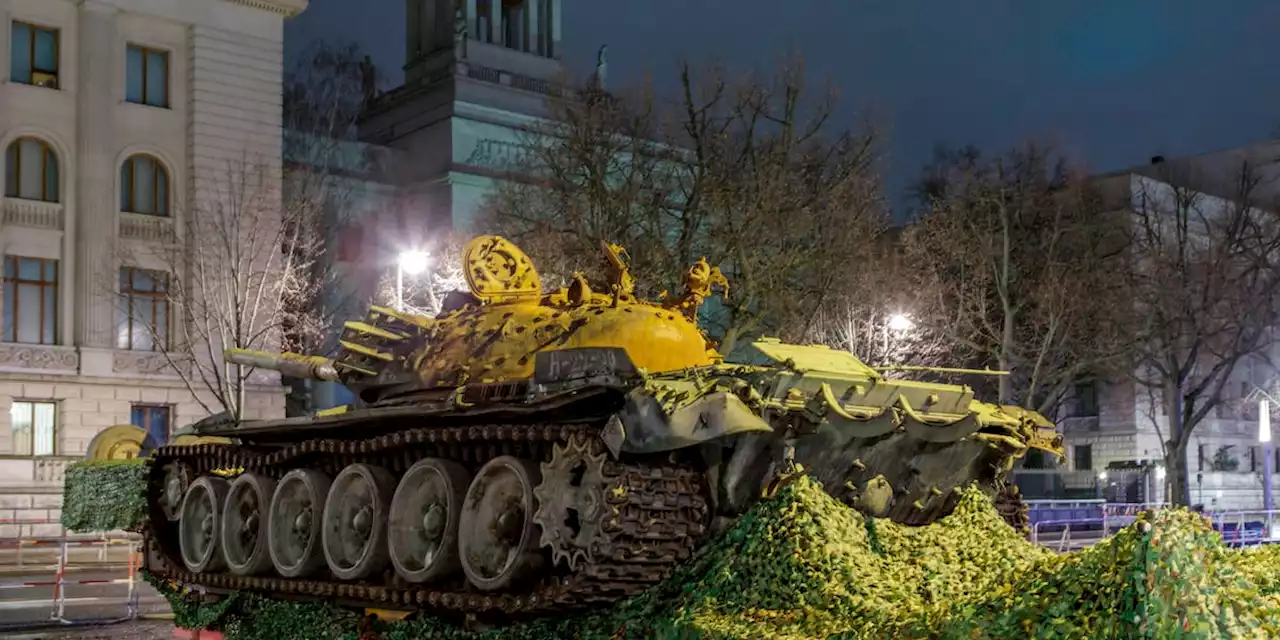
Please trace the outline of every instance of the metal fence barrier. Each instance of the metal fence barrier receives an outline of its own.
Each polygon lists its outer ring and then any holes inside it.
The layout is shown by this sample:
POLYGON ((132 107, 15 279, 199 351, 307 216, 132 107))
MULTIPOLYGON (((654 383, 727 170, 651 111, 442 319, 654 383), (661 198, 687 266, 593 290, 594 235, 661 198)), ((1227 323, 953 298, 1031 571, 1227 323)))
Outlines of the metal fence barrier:
MULTIPOLYGON (((1030 541, 1062 552, 1083 548, 1099 541, 1133 523, 1142 511, 1164 508, 1169 505, 1124 505, 1116 504, 1108 506, 1102 517, 1088 518, 1073 518, 1037 521, 1031 525, 1030 541)), ((1220 534, 1224 543, 1230 547, 1254 546, 1279 543, 1280 539, 1274 526, 1280 519, 1280 510, 1243 510, 1203 514, 1211 527, 1220 534)))
MULTIPOLYGON (((60 536, 19 536, 0 539, 0 549, 8 548, 17 549, 17 567, 23 569, 22 550, 34 548, 57 548, 57 559, 51 580, 0 580, 0 590, 23 589, 29 590, 46 588, 50 590, 50 611, 49 624, 60 626, 99 625, 129 621, 139 618, 139 570, 141 563, 141 537, 136 534, 114 534, 103 532, 86 535, 72 535, 63 528, 60 536), (122 604, 124 611, 117 617, 86 619, 71 619, 67 617, 67 588, 78 585, 107 585, 112 584, 128 585, 122 604), (127 559, 125 575, 119 578, 75 580, 68 576, 68 568, 72 567, 69 557, 70 550, 78 547, 97 547, 99 561, 105 562, 110 549, 120 547, 127 549, 127 559)), ((60 524, 54 520, 27 519, 19 521, 11 520, 0 520, 0 524, 14 524, 30 526, 60 524)), ((0 626, 0 631, 32 627, 31 623, 0 626)))

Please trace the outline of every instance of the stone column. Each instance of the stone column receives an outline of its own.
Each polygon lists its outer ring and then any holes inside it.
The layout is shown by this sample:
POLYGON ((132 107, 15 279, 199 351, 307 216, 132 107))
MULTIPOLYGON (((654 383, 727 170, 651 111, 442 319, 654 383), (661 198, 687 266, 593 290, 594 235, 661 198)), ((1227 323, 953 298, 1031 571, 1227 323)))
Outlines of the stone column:
POLYGON ((494 44, 504 47, 508 45, 505 41, 505 12, 503 8, 501 0, 492 0, 490 5, 491 17, 490 25, 491 33, 491 39, 494 44))
POLYGON ((481 40, 478 24, 476 0, 458 0, 466 3, 466 17, 468 24, 468 38, 474 40, 481 40))
POLYGON ((76 97, 77 119, 75 160, 67 159, 60 174, 63 180, 76 179, 77 196, 67 235, 74 238, 76 268, 63 268, 63 286, 74 290, 75 340, 79 346, 104 349, 113 347, 114 291, 118 262, 114 249, 118 226, 119 208, 116 186, 118 171, 115 161, 113 129, 107 122, 123 92, 116 79, 124 76, 116 72, 118 60, 123 60, 123 52, 117 52, 116 27, 117 9, 99 0, 84 0, 79 9, 76 97))
POLYGON ((405 25, 406 29, 405 40, 405 54, 404 63, 407 67, 418 58, 422 40, 422 30, 423 0, 405 0, 405 25))

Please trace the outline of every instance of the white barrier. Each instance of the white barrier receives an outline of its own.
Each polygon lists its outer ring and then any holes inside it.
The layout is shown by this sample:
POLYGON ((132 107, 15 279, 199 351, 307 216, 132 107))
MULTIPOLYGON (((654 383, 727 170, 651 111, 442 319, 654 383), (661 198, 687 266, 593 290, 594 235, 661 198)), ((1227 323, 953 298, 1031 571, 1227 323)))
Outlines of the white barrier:
MULTIPOLYGON (((22 536, 0 539, 0 548, 16 548, 18 552, 18 567, 23 568, 21 557, 23 548, 56 546, 58 550, 56 567, 52 580, 0 580, 0 590, 52 587, 50 621, 68 626, 88 623, 103 624, 128 621, 137 618, 139 613, 139 593, 137 572, 140 566, 140 536, 132 535, 109 537, 107 532, 77 536, 69 535, 64 528, 61 536, 22 536), (124 584, 128 586, 124 602, 125 614, 118 618, 87 620, 71 620, 66 617, 67 587, 78 585, 105 585, 124 584), (126 545, 128 550, 127 572, 124 578, 80 580, 68 579, 67 571, 70 566, 68 555, 69 549, 80 546, 98 546, 100 560, 105 561, 108 548, 126 545)), ((51 525, 56 521, 26 520, 20 523, 0 521, 0 524, 51 525)))

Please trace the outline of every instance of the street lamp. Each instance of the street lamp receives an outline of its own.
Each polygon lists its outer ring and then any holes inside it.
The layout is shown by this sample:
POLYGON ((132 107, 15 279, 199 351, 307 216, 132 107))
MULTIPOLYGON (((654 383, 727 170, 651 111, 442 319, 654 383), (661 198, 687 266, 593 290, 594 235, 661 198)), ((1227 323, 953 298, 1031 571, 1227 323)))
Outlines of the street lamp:
POLYGON ((890 356, 890 332, 897 334, 910 330, 914 324, 906 315, 899 313, 890 316, 884 325, 883 333, 883 347, 884 353, 883 360, 888 364, 890 356))
POLYGON ((426 271, 429 265, 430 254, 423 251, 406 251, 399 254, 397 262, 396 303, 398 311, 404 311, 403 286, 404 274, 418 275, 426 271))
POLYGON ((1268 513, 1268 517, 1273 507, 1272 484, 1273 447, 1271 437, 1271 431, 1269 407, 1269 400, 1265 398, 1259 400, 1259 430, 1258 439, 1264 449, 1263 481, 1264 497, 1264 508, 1268 513))

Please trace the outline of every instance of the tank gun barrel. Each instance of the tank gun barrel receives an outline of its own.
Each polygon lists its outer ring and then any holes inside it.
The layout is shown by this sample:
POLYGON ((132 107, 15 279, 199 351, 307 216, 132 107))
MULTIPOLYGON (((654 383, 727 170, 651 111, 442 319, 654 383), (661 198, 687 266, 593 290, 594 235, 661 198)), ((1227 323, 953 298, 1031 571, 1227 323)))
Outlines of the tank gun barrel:
POLYGON ((1010 375, 1010 371, 1003 371, 987 369, 974 369, 958 368, 936 367, 912 365, 884 365, 872 367, 875 371, 914 371, 943 373, 966 374, 1004 376, 1010 375))
POLYGON ((278 371, 286 376, 309 379, 335 381, 339 380, 338 372, 333 360, 320 356, 311 356, 289 353, 274 353, 244 349, 233 348, 224 350, 224 360, 229 363, 278 371))

